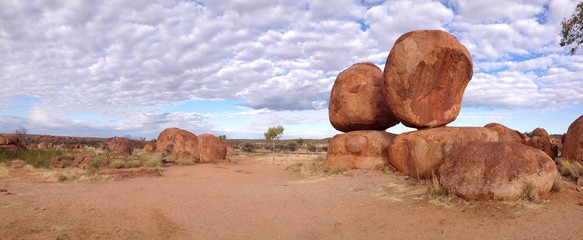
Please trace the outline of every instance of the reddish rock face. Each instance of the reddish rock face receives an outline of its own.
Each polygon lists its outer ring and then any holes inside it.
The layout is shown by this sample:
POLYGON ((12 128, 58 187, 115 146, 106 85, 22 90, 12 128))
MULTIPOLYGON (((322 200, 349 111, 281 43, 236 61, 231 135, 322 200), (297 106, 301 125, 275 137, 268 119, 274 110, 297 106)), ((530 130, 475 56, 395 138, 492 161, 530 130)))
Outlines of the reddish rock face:
POLYGON ((156 151, 156 142, 149 142, 145 144, 143 148, 144 151, 147 152, 151 153, 156 151))
POLYGON ((569 127, 564 140, 562 152, 562 157, 571 160, 576 161, 583 162, 583 115, 582 115, 572 123, 569 127))
POLYGON ((210 134, 203 134, 198 136, 199 158, 201 163, 207 163, 214 162, 225 159, 227 154, 227 146, 222 140, 215 136, 210 134))
POLYGON ((134 146, 133 142, 129 139, 124 137, 114 137, 116 138, 109 139, 107 142, 107 146, 110 151, 115 155, 131 155, 133 152, 134 146))
POLYGON ((384 131, 362 130, 364 131, 354 131, 347 133, 335 135, 331 140, 324 165, 330 169, 335 170, 358 169, 368 169, 383 170, 387 164, 388 160, 388 156, 389 146, 395 135, 384 131))
POLYGON ((499 141, 512 141, 521 143, 525 143, 521 134, 517 131, 509 128, 501 124, 495 123, 490 123, 486 125, 483 127, 491 129, 497 132, 499 139, 499 141))
POLYGON ((161 152, 168 151, 170 152, 173 158, 177 159, 192 160, 196 162, 199 162, 198 141, 196 135, 188 131, 177 128, 168 128, 161 132, 157 140, 157 144, 156 149, 161 152))
POLYGON ((344 132, 348 132, 358 130, 384 130, 395 125, 399 122, 391 112, 385 102, 382 96, 382 70, 372 63, 357 63, 341 72, 336 79, 331 92, 329 108, 329 118, 332 125, 335 129, 344 132))
POLYGON ((394 138, 389 151, 389 163, 399 171, 407 175, 418 178, 426 178, 432 176, 437 170, 447 156, 453 151, 471 142, 478 141, 487 141, 489 142, 498 141, 498 137, 496 132, 488 128, 470 127, 442 127, 403 133, 394 138))
POLYGON ((550 138, 550 136, 547 131, 543 128, 535 128, 532 133, 534 137, 535 136, 539 136, 543 137, 550 138))
POLYGON ((553 146, 550 141, 550 137, 540 136, 533 136, 533 137, 529 139, 527 145, 534 148, 538 149, 546 153, 550 158, 555 159, 556 155, 555 151, 553 151, 553 146))
POLYGON ((535 189, 540 194, 546 194, 551 190, 557 171, 553 160, 541 151, 516 142, 473 142, 458 149, 450 154, 439 169, 440 182, 449 192, 469 200, 515 200, 525 195, 528 184, 534 184, 535 189))
POLYGON ((0 136, 0 145, 14 145, 18 143, 19 141, 18 136, 14 135, 4 135, 0 136))
POLYGON ((383 94, 386 102, 392 112, 404 125, 418 129, 444 126, 456 119, 460 111, 463 94, 473 74, 472 61, 471 55, 463 45, 452 35, 446 32, 438 30, 413 31, 402 35, 395 43, 389 55, 384 69, 383 94))

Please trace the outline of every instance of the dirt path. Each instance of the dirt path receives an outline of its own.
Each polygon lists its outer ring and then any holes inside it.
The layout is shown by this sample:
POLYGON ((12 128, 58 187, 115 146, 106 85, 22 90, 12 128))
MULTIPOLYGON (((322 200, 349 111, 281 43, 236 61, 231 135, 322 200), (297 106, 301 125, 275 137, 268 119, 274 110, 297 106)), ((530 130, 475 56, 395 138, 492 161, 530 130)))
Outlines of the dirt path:
POLYGON ((48 183, 21 176, 0 179, 0 219, 0 239, 583 239, 583 196, 572 187, 550 197, 550 201, 540 204, 425 200, 424 186, 412 184, 404 176, 375 172, 353 171, 324 178, 308 179, 285 172, 282 167, 260 165, 247 158, 237 158, 238 164, 201 165, 169 168, 159 177, 142 177, 113 181, 48 183))

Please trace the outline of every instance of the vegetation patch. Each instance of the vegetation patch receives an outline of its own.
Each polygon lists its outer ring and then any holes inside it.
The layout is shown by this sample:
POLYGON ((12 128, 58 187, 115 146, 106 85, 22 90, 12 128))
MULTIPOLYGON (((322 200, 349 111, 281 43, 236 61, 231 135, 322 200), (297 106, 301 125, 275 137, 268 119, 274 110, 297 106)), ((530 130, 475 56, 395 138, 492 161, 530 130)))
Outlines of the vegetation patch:
POLYGON ((569 159, 558 158, 557 160, 556 158, 557 168, 558 170, 561 175, 571 179, 572 180, 577 180, 579 177, 583 176, 583 165, 579 162, 568 160, 569 159))

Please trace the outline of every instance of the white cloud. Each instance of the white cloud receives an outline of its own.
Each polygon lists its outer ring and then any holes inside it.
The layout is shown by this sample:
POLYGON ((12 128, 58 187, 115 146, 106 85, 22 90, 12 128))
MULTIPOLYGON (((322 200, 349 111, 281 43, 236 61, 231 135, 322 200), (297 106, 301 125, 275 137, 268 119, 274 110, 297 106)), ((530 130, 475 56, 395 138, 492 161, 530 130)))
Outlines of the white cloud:
MULTIPOLYGON (((320 1, 263 0, 259 1, 80 1, 0 1, 0 83, 0 114, 0 131, 10 131, 16 120, 36 126, 30 129, 50 129, 55 132, 65 131, 67 126, 79 132, 113 129, 116 134, 125 130, 148 135, 166 126, 190 126, 198 130, 221 131, 222 126, 211 122, 218 116, 164 112, 165 106, 197 99, 240 99, 243 105, 257 112, 252 116, 266 116, 292 124, 303 121, 315 112, 325 111, 332 84, 338 73, 356 62, 371 61, 382 67, 395 40, 405 32, 420 29, 441 29, 451 32, 469 49, 474 59, 475 75, 469 86, 464 99, 464 106, 536 109, 549 106, 582 107, 583 85, 579 74, 583 69, 583 57, 568 56, 566 50, 558 47, 560 20, 570 16, 577 2, 573 0, 501 1, 366 1, 344 0, 331 3, 320 1), (14 96, 24 96, 40 100, 15 112, 14 96), (68 117, 77 113, 90 113, 98 119, 73 119, 68 117)), ((318 121, 328 122, 323 114, 318 121)), ((271 123, 267 118, 254 120, 271 123)))

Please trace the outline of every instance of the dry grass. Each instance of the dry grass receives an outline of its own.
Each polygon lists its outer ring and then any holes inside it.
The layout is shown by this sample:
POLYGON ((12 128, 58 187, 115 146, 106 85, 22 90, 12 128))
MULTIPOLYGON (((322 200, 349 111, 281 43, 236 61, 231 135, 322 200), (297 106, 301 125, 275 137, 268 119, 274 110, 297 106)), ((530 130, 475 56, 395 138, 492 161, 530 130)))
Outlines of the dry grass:
POLYGON ((572 161, 567 159, 557 158, 556 161, 559 173, 563 176, 570 178, 575 180, 581 176, 583 176, 583 166, 580 162, 572 161))
POLYGON ((525 189, 525 194, 524 199, 530 202, 537 203, 541 202, 541 200, 539 196, 537 187, 535 183, 531 181, 530 181, 526 184, 525 189))
POLYGON ((272 154, 260 155, 254 159, 261 164, 268 165, 285 166, 286 170, 291 172, 300 174, 306 176, 317 176, 325 174, 327 172, 322 166, 325 160, 325 153, 313 154, 288 154, 281 153, 277 154, 272 154))
POLYGON ((560 173, 557 173, 557 174, 553 182, 553 185, 551 191, 556 193, 560 192, 565 188, 565 184, 560 173))

